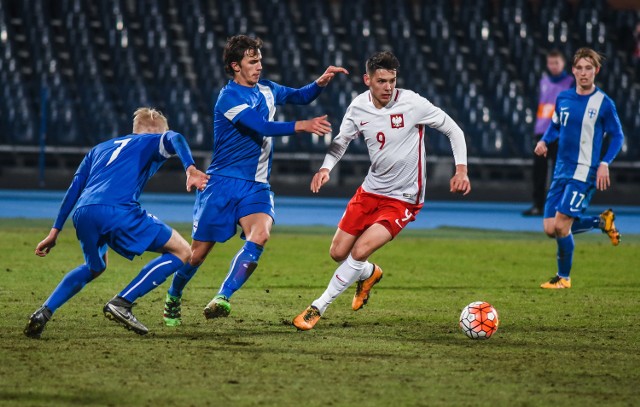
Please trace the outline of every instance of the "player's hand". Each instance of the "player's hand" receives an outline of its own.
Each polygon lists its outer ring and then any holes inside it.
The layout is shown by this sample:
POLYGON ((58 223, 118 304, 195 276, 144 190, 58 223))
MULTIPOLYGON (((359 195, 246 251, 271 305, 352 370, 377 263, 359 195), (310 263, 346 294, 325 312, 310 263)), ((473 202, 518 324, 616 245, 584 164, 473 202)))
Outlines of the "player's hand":
POLYGON ((311 183, 311 191, 314 193, 318 193, 322 186, 326 184, 330 180, 329 169, 325 168, 321 168, 314 176, 311 183))
POLYGON ((329 66, 326 70, 316 81, 319 87, 323 87, 327 86, 337 73, 350 74, 344 67, 329 66))
POLYGON ((539 156, 543 156, 546 157, 548 149, 546 144, 545 142, 541 140, 536 145, 534 151, 535 154, 539 156))
POLYGON ((313 133, 318 135, 323 136, 331 132, 331 124, 327 119, 327 115, 326 115, 307 120, 297 121, 295 123, 295 132, 302 132, 313 133))
POLYGON ((201 191, 203 191, 207 184, 210 176, 197 169, 193 164, 187 168, 186 175, 187 175, 186 186, 186 190, 190 193, 193 187, 194 187, 201 191))
POLYGON ((450 181, 450 192, 455 193, 460 193, 466 195, 470 193, 471 189, 470 181, 467 173, 467 169, 466 165, 456 165, 456 172, 450 181))
POLYGON ((609 166, 605 163, 601 163, 597 169, 596 178, 596 183, 597 189, 603 191, 607 189, 610 185, 609 166))
POLYGON ((60 231, 58 229, 52 228, 48 236, 40 242, 37 246, 35 250, 35 254, 40 257, 45 257, 50 251, 54 246, 55 248, 57 238, 60 231))

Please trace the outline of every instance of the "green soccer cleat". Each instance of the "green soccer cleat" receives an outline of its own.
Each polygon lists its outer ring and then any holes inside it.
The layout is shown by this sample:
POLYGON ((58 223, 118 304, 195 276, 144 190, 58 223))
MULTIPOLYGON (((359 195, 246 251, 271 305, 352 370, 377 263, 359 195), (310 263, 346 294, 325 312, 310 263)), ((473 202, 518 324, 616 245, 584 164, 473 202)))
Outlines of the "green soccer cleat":
POLYGON ((172 327, 181 325, 181 297, 177 296, 173 296, 167 293, 165 301, 163 317, 166 326, 170 326, 172 327))
POLYGON ((231 307, 228 298, 222 295, 216 295, 206 307, 205 307, 203 312, 206 319, 211 319, 221 317, 227 317, 231 311, 231 307))

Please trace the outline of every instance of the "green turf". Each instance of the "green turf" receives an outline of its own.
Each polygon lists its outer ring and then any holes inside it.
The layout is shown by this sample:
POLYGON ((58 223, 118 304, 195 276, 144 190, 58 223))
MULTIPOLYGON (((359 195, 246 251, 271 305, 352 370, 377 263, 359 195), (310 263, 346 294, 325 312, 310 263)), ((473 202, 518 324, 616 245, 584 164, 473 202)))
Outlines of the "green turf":
MULTIPOLYGON (((221 406, 438 406, 538 406, 636 406, 640 397, 640 310, 640 236, 625 236, 620 247, 612 247, 605 236, 597 233, 577 236, 572 290, 546 291, 537 287, 555 272, 555 243, 538 233, 511 233, 453 229, 406 232, 371 258, 382 266, 386 276, 374 290, 368 306, 355 313, 349 308, 354 290, 338 298, 312 332, 297 332, 288 322, 323 291, 335 267, 327 254, 333 230, 324 228, 276 228, 254 276, 232 299, 232 314, 226 319, 206 321, 201 309, 212 298, 227 271, 228 262, 242 242, 237 238, 216 248, 184 294, 182 327, 169 328, 162 325, 163 300, 169 282, 140 300, 134 312, 152 331, 143 338, 121 328, 101 315, 102 305, 128 283, 150 256, 130 262, 112 254, 108 271, 57 312, 39 340, 28 339, 21 333, 29 314, 42 303, 65 273, 83 261, 71 226, 67 226, 51 255, 43 260, 32 253, 37 242, 47 234, 49 221, 0 221, 0 302, 0 405, 221 406), (497 333, 488 341, 469 341, 456 325, 462 307, 475 300, 489 301, 497 308, 502 322, 497 333)), ((178 230, 189 233, 185 225, 178 230)))

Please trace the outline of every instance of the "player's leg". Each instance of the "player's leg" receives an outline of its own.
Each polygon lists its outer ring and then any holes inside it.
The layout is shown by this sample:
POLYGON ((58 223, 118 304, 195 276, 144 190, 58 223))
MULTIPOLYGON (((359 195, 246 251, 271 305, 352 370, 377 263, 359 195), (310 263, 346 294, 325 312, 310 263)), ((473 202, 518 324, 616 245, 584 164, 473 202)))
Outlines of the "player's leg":
MULTIPOLYGON (((546 157, 533 154, 532 181, 533 192, 532 197, 533 203, 531 208, 522 213, 527 216, 537 216, 542 215, 542 211, 544 203, 546 185, 548 168, 548 161, 546 157)), ((539 136, 536 138, 539 140, 539 136)))
MULTIPOLYGON (((365 281, 371 278, 376 270, 376 284, 382 277, 382 271, 377 267, 366 260, 378 249, 391 240, 393 236, 386 227, 378 223, 376 223, 367 228, 356 240, 350 253, 346 260, 338 267, 331 280, 327 289, 312 305, 319 309, 322 315, 326 309, 333 301, 338 296, 356 281, 365 281)), ((348 235, 347 233, 339 229, 342 235, 348 235)))
POLYGON ((229 300, 233 294, 245 284, 256 269, 265 245, 268 240, 275 217, 273 194, 267 184, 241 180, 235 180, 235 184, 237 204, 232 215, 236 217, 233 225, 240 224, 242 231, 242 235, 246 241, 242 248, 238 251, 231 261, 229 270, 217 294, 204 309, 204 314, 207 319, 219 317, 225 317, 229 315, 231 308, 229 300))
POLYGON ((162 254, 145 265, 138 274, 126 287, 104 306, 103 310, 106 317, 117 322, 139 334, 146 334, 149 330, 133 315, 132 309, 135 300, 143 296, 163 283, 167 278, 181 267, 190 258, 191 252, 189 245, 181 235, 158 219, 142 210, 126 210, 116 215, 115 227, 109 233, 109 245, 118 253, 129 259, 146 251, 158 252, 162 254))
POLYGON ((123 298, 132 303, 137 299, 143 296, 164 282, 167 277, 183 266, 190 256, 190 249, 188 244, 180 234, 174 230, 170 230, 170 238, 161 246, 149 250, 163 253, 145 265, 138 274, 117 296, 123 298))
MULTIPOLYGON (((362 237, 366 239, 359 239, 352 251, 352 256, 356 259, 367 259, 378 249, 394 238, 400 231, 390 227, 387 223, 374 225, 365 232, 362 237), (375 233, 370 235, 371 231, 375 233)), ((366 262, 366 266, 358 279, 355 293, 352 302, 352 309, 356 311, 362 308, 368 302, 371 290, 383 277, 383 270, 376 264, 366 262)))
POLYGON ((100 216, 95 216, 89 208, 85 207, 77 210, 73 218, 76 229, 76 234, 84 254, 85 264, 79 266, 67 273, 53 291, 43 305, 32 314, 24 330, 26 336, 34 338, 40 338, 46 324, 51 318, 54 312, 75 295, 88 283, 99 276, 107 268, 107 245, 101 240, 100 231, 100 216))
MULTIPOLYGON (((340 264, 333 274, 327 287, 320 297, 313 301, 311 305, 293 320, 293 324, 300 330, 307 330, 312 329, 331 303, 355 282, 361 280, 362 274, 368 274, 369 279, 372 275, 372 271, 379 268, 365 260, 376 250, 391 240, 392 236, 386 228, 379 224, 373 224, 358 237, 353 236, 340 229, 336 232, 336 238, 348 241, 355 238, 353 249, 344 262, 340 264)), ((382 274, 381 269, 377 274, 377 283, 381 278, 382 274)))
POLYGON ((554 222, 557 247, 557 273, 551 280, 541 285, 542 288, 554 289, 569 288, 571 287, 570 275, 575 245, 573 235, 571 232, 574 219, 580 217, 588 206, 595 189, 593 186, 586 183, 574 180, 567 180, 565 186, 564 191, 560 200, 557 206, 557 210, 554 222))
POLYGON ((576 219, 575 220, 572 226, 572 233, 575 234, 587 232, 594 229, 599 229, 610 238, 612 244, 616 246, 620 243, 621 235, 614 223, 615 215, 612 209, 607 209, 598 216, 582 216, 576 219))
POLYGON ((362 271, 359 272, 355 269, 361 269, 360 265, 356 263, 355 268, 348 265, 354 261, 349 254, 359 236, 358 230, 352 232, 358 235, 349 233, 338 227, 331 243, 330 252, 331 257, 337 262, 341 263, 334 272, 325 291, 308 307, 300 314, 294 318, 292 322, 295 327, 300 330, 311 330, 319 320, 326 309, 346 288, 355 282, 358 276, 362 271))
POLYGON ((581 216, 577 218, 576 217, 572 225, 571 232, 573 234, 578 234, 587 232, 592 230, 595 228, 600 228, 601 220, 599 216, 581 216))
POLYGON ((184 264, 181 268, 174 273, 172 283, 166 295, 163 316, 164 321, 167 326, 177 326, 181 324, 181 299, 184 288, 193 277, 206 258, 209 253, 215 244, 215 242, 208 242, 200 241, 193 239, 191 246, 191 259, 184 264))
POLYGON ((269 215, 265 213, 255 213, 241 218, 239 221, 246 239, 245 243, 242 248, 238 251, 231 261, 229 270, 217 294, 207 306, 204 311, 205 317, 208 319, 219 317, 225 317, 229 315, 231 309, 229 301, 232 295, 246 283, 256 269, 265 245, 270 236, 270 232, 273 222, 273 218, 269 215))
MULTIPOLYGON (((209 181, 204 191, 197 191, 194 209, 191 255, 191 259, 179 270, 174 275, 172 283, 168 291, 165 306, 170 303, 180 302, 184 288, 193 277, 208 255, 216 241, 225 241, 235 234, 236 224, 235 217, 225 209, 231 207, 229 191, 234 191, 233 185, 227 185, 229 178, 212 176, 209 181)), ((170 326, 172 321, 167 321, 170 326)))
POLYGON ((566 180, 560 179, 553 181, 550 187, 545 201, 543 217, 543 230, 546 235, 551 238, 556 238, 556 228, 555 221, 557 208, 561 201, 563 196, 566 183, 566 180))
POLYGON ((338 227, 335 233, 331 243, 330 250, 330 255, 333 260, 340 263, 346 260, 357 240, 360 234, 356 235, 351 234, 343 230, 338 227))

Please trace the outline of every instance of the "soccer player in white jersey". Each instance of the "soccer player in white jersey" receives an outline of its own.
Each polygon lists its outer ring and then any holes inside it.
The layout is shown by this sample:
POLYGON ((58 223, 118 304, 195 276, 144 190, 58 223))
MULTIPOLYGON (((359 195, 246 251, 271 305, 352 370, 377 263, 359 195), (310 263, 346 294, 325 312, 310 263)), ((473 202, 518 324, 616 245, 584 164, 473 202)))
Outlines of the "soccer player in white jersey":
POLYGON ((357 282, 356 292, 352 302, 352 310, 359 310, 367 303, 371 289, 382 278, 383 272, 379 266, 368 262, 368 258, 377 250, 393 239, 408 223, 413 221, 423 206, 426 176, 426 157, 424 145, 424 131, 425 125, 438 130, 450 138, 456 170, 450 181, 450 192, 469 194, 471 187, 467 172, 467 156, 465 139, 462 130, 447 114, 423 97, 409 90, 396 88, 396 79, 399 62, 391 52, 378 52, 367 60, 364 82, 370 89, 356 97, 349 106, 342 121, 339 134, 333 140, 321 168, 312 179, 311 190, 316 194, 330 179, 329 173, 341 158, 352 140, 362 135, 367 144, 371 165, 365 180, 348 204, 331 244, 330 255, 337 262, 341 263, 334 273, 325 292, 292 321, 299 330, 311 330, 331 303, 353 283, 357 282))
POLYGON ((610 209, 605 211, 598 216, 583 216, 596 189, 605 190, 610 186, 609 165, 620 151, 624 138, 614 102, 600 89, 595 86, 595 78, 601 68, 601 56, 590 48, 580 48, 574 55, 572 63, 572 72, 576 80, 576 87, 565 91, 558 95, 552 122, 534 151, 538 155, 547 155, 547 145, 555 140, 559 141, 557 159, 552 183, 548 192, 545 204, 543 224, 544 232, 557 241, 557 274, 547 282, 540 286, 547 289, 571 288, 570 270, 571 271, 574 248, 573 234, 585 232, 597 228, 608 235, 613 245, 619 245, 620 235, 614 224, 614 212, 610 209), (606 152, 601 158, 602 147, 605 134, 611 139, 606 152))
POLYGON ((241 227, 246 242, 232 260, 229 271, 217 294, 204 310, 205 318, 226 317, 230 312, 230 298, 248 279, 256 268, 261 254, 268 239, 275 216, 273 198, 269 183, 273 147, 272 137, 289 135, 302 132, 324 134, 330 132, 330 124, 326 119, 326 115, 308 120, 285 122, 273 121, 277 105, 292 104, 308 104, 314 101, 337 73, 348 73, 344 68, 331 66, 316 80, 299 89, 289 88, 268 80, 260 80, 262 68, 261 39, 238 34, 228 40, 223 53, 224 69, 232 78, 220 93, 214 109, 214 148, 212 160, 207 172, 211 177, 208 187, 197 196, 194 211, 191 261, 176 273, 166 298, 164 313, 164 320, 167 325, 173 326, 181 324, 180 308, 182 291, 204 260, 216 242, 224 242, 235 235, 237 224, 241 227))
POLYGON ((191 255, 188 243, 174 230, 141 208, 138 200, 144 186, 169 157, 177 154, 181 160, 187 175, 187 191, 194 187, 203 189, 209 176, 196 169, 187 141, 181 134, 169 130, 166 118, 160 112, 150 108, 139 108, 134 114, 132 134, 112 139, 99 144, 90 150, 81 163, 63 200, 58 215, 48 236, 37 245, 35 254, 43 258, 53 249, 65 222, 74 207, 73 221, 84 256, 85 263, 68 272, 41 307, 32 314, 24 330, 26 337, 39 338, 54 312, 106 269, 108 247, 130 260, 146 251, 154 251, 162 254, 144 266, 136 278, 124 289, 104 306, 103 310, 106 317, 119 323, 139 334, 145 334, 149 331, 131 312, 133 302, 158 286, 183 265, 191 255))

